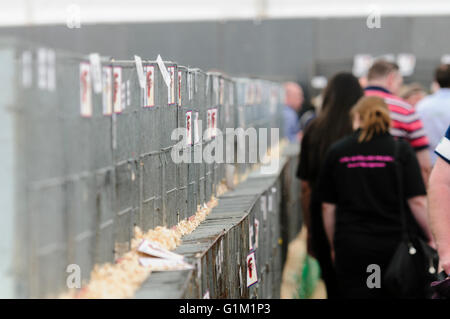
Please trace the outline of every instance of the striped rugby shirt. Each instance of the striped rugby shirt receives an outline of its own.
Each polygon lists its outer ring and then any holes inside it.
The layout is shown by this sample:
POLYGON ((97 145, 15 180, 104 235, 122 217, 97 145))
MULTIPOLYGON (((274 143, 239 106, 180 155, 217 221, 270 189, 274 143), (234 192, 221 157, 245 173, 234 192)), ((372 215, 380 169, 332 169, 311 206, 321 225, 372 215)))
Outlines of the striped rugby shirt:
POLYGON ((434 152, 448 163, 450 164, 450 125, 445 135, 441 140, 434 152))
POLYGON ((392 136, 402 138, 409 142, 416 151, 424 149, 429 147, 429 142, 421 120, 418 114, 417 114, 412 106, 402 99, 392 94, 387 90, 381 87, 375 86, 370 86, 365 89, 365 96, 377 96, 384 99, 389 108, 392 122, 390 132, 392 136))

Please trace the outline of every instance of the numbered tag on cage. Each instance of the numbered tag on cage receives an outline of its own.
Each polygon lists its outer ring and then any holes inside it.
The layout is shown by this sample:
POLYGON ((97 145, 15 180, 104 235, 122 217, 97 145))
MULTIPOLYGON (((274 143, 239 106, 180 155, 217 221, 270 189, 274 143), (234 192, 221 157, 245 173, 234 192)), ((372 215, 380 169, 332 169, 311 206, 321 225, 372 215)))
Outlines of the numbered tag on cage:
POLYGON ((200 141, 200 135, 199 118, 199 112, 195 112, 194 115, 194 144, 198 144, 200 141))
MULTIPOLYGON (((41 89, 47 89, 47 82, 48 78, 47 73, 47 50, 44 48, 39 48, 37 51, 37 62, 38 88, 41 89)), ((81 66, 80 64, 80 68, 81 70, 81 66)))
POLYGON ((187 146, 192 145, 192 111, 187 111, 186 114, 186 144, 187 146))
POLYGON ((212 118, 211 120, 212 115, 212 111, 213 110, 209 109, 207 111, 207 126, 206 139, 209 141, 212 137, 212 118))
POLYGON ((86 117, 92 117, 92 86, 91 81, 90 64, 86 62, 82 62, 80 65, 80 110, 81 116, 86 117))
POLYGON ((114 113, 120 113, 123 111, 122 96, 123 94, 122 89, 122 68, 120 67, 113 67, 113 109, 114 113))
POLYGON ((269 194, 268 197, 268 210, 269 212, 273 212, 273 198, 272 194, 269 194))
POLYGON ((178 71, 178 105, 181 106, 182 104, 182 95, 181 91, 182 87, 182 72, 180 71, 178 71))
POLYGON ((154 98, 154 76, 155 70, 154 66, 150 65, 144 67, 144 73, 146 81, 146 85, 144 89, 145 90, 144 99, 144 107, 152 107, 155 105, 154 98))
POLYGON ((253 242, 253 237, 254 233, 253 226, 251 223, 249 226, 249 249, 250 251, 254 249, 253 242))
POLYGON ((256 253, 252 252, 247 256, 247 288, 248 288, 258 282, 257 270, 255 254, 256 253))
POLYGON ((170 78, 170 84, 168 90, 168 104, 170 105, 174 105, 175 103, 175 66, 170 66, 168 68, 167 67, 170 78))
POLYGON ((404 76, 411 76, 414 72, 416 64, 416 59, 415 55, 411 54, 401 53, 403 54, 398 54, 397 59, 397 63, 399 67, 400 71, 400 73, 404 76))
POLYGON ((219 109, 215 108, 211 110, 211 133, 213 138, 215 138, 217 135, 217 128, 218 114, 218 110, 219 109))
POLYGON ((103 114, 106 115, 111 115, 113 111, 113 104, 112 97, 113 93, 112 68, 111 66, 104 66, 102 69, 102 94, 103 114))
POLYGON ((261 210, 263 215, 263 219, 264 221, 267 220, 267 197, 264 195, 262 195, 260 199, 261 205, 261 210))
POLYGON ((372 64, 374 59, 371 55, 365 54, 358 54, 354 56, 352 72, 354 76, 359 77, 363 76, 365 75, 372 64))
POLYGON ((224 79, 222 78, 220 79, 219 90, 219 104, 222 105, 224 104, 224 97, 225 91, 224 93, 225 86, 224 79))

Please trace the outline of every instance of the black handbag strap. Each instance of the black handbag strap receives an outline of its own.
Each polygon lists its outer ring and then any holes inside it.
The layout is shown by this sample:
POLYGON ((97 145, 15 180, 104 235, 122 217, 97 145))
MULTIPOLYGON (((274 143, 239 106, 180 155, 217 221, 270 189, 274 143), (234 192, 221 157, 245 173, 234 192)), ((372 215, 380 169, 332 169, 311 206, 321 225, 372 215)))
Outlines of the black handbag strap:
POLYGON ((399 208, 401 220, 402 228, 402 239, 409 242, 409 234, 408 230, 407 221, 406 211, 404 205, 405 201, 404 199, 403 188, 402 171, 400 161, 400 155, 399 157, 400 151, 399 152, 400 145, 399 147, 400 142, 394 139, 394 159, 395 169, 396 181, 399 199, 399 208))

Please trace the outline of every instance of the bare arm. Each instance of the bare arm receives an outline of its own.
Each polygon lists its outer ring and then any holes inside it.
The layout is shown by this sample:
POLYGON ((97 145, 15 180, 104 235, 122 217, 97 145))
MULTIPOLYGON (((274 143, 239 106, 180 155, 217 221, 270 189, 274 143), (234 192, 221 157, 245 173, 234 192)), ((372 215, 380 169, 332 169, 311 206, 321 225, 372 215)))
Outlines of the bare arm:
POLYGON ((303 214, 303 220, 307 230, 307 251, 310 256, 315 256, 314 253, 312 243, 312 238, 311 233, 312 235, 311 222, 311 214, 310 210, 311 194, 312 190, 309 182, 302 180, 301 183, 301 206, 303 214))
POLYGON ((335 229, 335 214, 336 206, 335 204, 327 203, 323 203, 322 206, 322 210, 323 222, 325 230, 330 246, 332 252, 334 252, 334 243, 333 241, 335 229))
POLYGON ((416 220, 426 235, 429 240, 430 246, 435 247, 434 242, 433 244, 433 239, 429 225, 427 213, 427 201, 426 196, 416 196, 408 199, 408 204, 416 220))
POLYGON ((438 157, 435 165, 430 177, 430 185, 428 193, 429 215, 432 230, 435 240, 440 259, 440 263, 447 274, 450 274, 450 193, 450 165, 442 159, 438 157))
POLYGON ((301 183, 301 206, 303 214, 303 220, 305 224, 308 231, 309 233, 311 229, 310 218, 310 208, 311 192, 311 188, 309 182, 302 180, 301 183))
POLYGON ((418 160, 422 175, 425 186, 428 188, 428 183, 431 171, 431 162, 429 153, 428 149, 423 149, 421 150, 416 152, 416 155, 418 160))

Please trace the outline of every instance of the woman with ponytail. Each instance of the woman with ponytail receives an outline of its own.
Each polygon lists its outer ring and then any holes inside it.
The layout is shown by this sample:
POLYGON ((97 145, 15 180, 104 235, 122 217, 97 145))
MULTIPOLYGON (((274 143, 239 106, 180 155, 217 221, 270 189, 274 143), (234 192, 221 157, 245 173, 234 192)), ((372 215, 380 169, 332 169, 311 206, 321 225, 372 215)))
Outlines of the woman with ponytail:
POLYGON ((324 226, 330 245, 337 278, 338 296, 342 298, 385 298, 389 296, 380 284, 382 280, 376 276, 382 277, 401 238, 402 230, 399 207, 401 201, 405 201, 410 222, 420 226, 418 230, 432 245, 432 239, 427 222, 425 189, 417 159, 413 150, 408 143, 400 140, 396 141, 389 132, 391 122, 388 108, 383 99, 376 97, 362 97, 351 110, 350 115, 353 122, 354 133, 338 141, 330 147, 320 172, 319 187, 324 226), (399 195, 396 174, 396 163, 401 170, 403 194, 403 199, 399 195))

